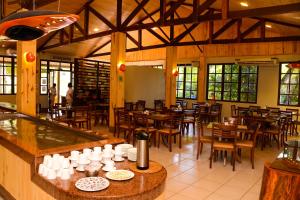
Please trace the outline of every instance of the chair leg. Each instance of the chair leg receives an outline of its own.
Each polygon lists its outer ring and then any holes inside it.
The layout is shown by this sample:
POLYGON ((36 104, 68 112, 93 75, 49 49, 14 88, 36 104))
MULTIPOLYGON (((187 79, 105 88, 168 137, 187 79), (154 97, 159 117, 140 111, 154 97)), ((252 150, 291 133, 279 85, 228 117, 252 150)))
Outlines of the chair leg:
MULTIPOLYGON (((181 134, 178 134, 179 138, 179 147, 181 150, 182 144, 182 139, 181 134)), ((176 136, 175 135, 175 137, 176 137, 176 136)))
POLYGON ((157 147, 159 148, 160 146, 160 142, 161 134, 159 132, 158 137, 158 143, 157 147))
POLYGON ((211 148, 210 161, 210 166, 209 164, 210 168, 212 168, 212 160, 214 156, 213 148, 212 150, 211 148))
POLYGON ((191 125, 193 125, 193 136, 195 136, 195 122, 191 125))
POLYGON ((202 144, 198 138, 197 151, 197 159, 198 161, 201 150, 201 146, 200 145, 202 144))
POLYGON ((236 155, 235 151, 235 149, 232 153, 233 167, 233 171, 235 171, 235 158, 236 156, 235 153, 236 155))
POLYGON ((252 169, 254 169, 254 148, 251 148, 251 154, 250 158, 251 158, 252 169))
POLYGON ((172 152, 172 136, 170 135, 168 135, 169 147, 169 151, 172 152))

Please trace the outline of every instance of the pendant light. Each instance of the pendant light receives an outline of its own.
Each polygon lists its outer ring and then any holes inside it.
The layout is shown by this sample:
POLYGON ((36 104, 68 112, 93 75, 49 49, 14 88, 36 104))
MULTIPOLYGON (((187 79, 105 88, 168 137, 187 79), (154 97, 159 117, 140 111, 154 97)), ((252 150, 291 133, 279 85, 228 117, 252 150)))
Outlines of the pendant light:
MULTIPOLYGON (((5 36, 11 39, 25 41, 37 39, 49 33, 66 27, 75 22, 79 19, 79 16, 74 14, 69 14, 57 11, 33 10, 29 11, 20 10, 22 11, 12 14, 0 21, 0 36, 5 36)), ((35 8, 35 2, 34 5, 35 8)))

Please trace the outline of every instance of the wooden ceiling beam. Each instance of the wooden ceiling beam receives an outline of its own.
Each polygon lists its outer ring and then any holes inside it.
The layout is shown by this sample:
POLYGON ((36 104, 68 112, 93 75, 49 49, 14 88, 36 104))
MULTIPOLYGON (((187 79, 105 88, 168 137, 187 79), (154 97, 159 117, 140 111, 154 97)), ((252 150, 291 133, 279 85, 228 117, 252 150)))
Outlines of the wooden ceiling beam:
POLYGON ((166 9, 166 4, 167 6, 166 0, 160 0, 160 21, 163 25, 164 22, 166 9))
POLYGON ((148 31, 157 38, 165 44, 169 44, 169 41, 165 40, 163 37, 153 30, 151 29, 147 29, 147 31, 148 31))
POLYGON ((126 33, 127 38, 133 42, 136 46, 139 46, 139 43, 136 39, 135 41, 135 37, 134 39, 130 34, 126 33))
POLYGON ((176 2, 170 1, 171 7, 170 6, 169 10, 166 11, 164 15, 164 19, 159 19, 157 23, 160 24, 162 24, 162 21, 164 21, 168 19, 170 16, 171 18, 172 13, 173 15, 175 11, 181 6, 184 1, 185 3, 185 0, 179 0, 176 2))
POLYGON ((228 22, 217 31, 213 34, 212 38, 214 39, 221 35, 223 33, 227 30, 234 24, 237 22, 237 19, 233 19, 228 22))
POLYGON ((257 19, 258 20, 263 19, 267 22, 268 22, 280 25, 287 26, 293 28, 298 28, 299 30, 300 26, 300 25, 287 22, 280 21, 268 18, 262 17, 253 17, 253 19, 257 19))
POLYGON ((110 43, 111 43, 111 40, 108 40, 108 41, 104 43, 89 53, 83 58, 93 57, 93 53, 94 55, 95 53, 103 48, 110 43))
POLYGON ((241 34, 241 38, 243 39, 244 38, 256 29, 261 25, 261 22, 259 21, 257 22, 251 26, 242 33, 241 34))
POLYGON ((121 29, 122 21, 122 0, 117 0, 117 13, 116 18, 117 26, 117 30, 120 30, 121 29))
POLYGON ((136 8, 135 8, 125 20, 122 24, 122 28, 127 26, 132 20, 144 7, 149 1, 150 0, 143 0, 139 3, 138 4, 136 8))
MULTIPOLYGON (((13 1, 12 4, 19 3, 21 7, 21 8, 25 8, 30 10, 34 9, 33 8, 35 2, 35 9, 42 7, 57 1, 58 0, 36 0, 34 3, 34 0, 21 0, 17 1, 13 1)), ((8 3, 10 6, 9 2, 8 3)))
POLYGON ((113 30, 117 30, 117 27, 108 20, 101 14, 93 8, 90 6, 89 7, 89 11, 93 14, 111 29, 113 30))
POLYGON ((222 0, 222 9, 221 7, 222 13, 222 19, 224 20, 228 18, 229 6, 229 0, 222 0))
POLYGON ((52 40, 58 33, 58 31, 54 31, 56 32, 50 33, 50 35, 39 47, 37 51, 39 52, 40 51, 48 44, 48 41, 49 43, 51 39, 52 40))

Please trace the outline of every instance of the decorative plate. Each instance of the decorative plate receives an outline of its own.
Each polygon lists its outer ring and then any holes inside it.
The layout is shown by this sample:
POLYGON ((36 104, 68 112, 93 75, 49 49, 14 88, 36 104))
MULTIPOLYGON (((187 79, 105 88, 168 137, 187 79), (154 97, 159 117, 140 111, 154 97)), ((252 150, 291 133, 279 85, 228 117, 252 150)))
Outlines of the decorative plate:
POLYGON ((91 192, 95 191, 99 191, 107 188, 109 185, 110 184, 108 180, 104 178, 100 177, 84 177, 86 178, 82 178, 77 181, 76 180, 75 187, 79 189, 79 190, 91 192))
POLYGON ((118 181, 122 181, 132 179, 134 177, 134 173, 132 171, 126 170, 112 170, 114 171, 107 172, 106 175, 107 178, 113 180, 118 181))

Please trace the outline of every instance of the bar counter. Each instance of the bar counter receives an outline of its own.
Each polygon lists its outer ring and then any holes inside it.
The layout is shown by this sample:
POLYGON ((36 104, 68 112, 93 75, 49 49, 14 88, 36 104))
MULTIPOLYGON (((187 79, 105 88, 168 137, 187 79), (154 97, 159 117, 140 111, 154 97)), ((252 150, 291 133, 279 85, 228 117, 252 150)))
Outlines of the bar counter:
MULTIPOLYGON (((1 116, 0 124, 0 194, 7 199, 16 199, 20 200, 24 199, 37 200, 60 199, 64 200, 103 199, 155 199, 163 192, 167 173, 163 167, 157 173, 144 173, 134 172, 135 176, 132 180, 117 182, 119 181, 110 181, 110 185, 107 189, 96 192, 85 192, 78 190, 75 186, 75 182, 80 178, 85 177, 84 172, 76 172, 69 180, 65 181, 58 179, 52 180, 48 180, 37 173, 39 164, 41 163, 44 155, 58 153, 68 157, 70 150, 81 150, 84 148, 90 148, 96 146, 103 146, 106 144, 115 144, 124 143, 123 139, 109 137, 105 134, 95 135, 89 132, 84 132, 42 120, 18 114, 7 114, 5 117, 1 116)), ((116 163, 117 169, 128 169, 133 162, 127 161, 116 163)), ((100 176, 105 177, 101 169, 100 176)))

